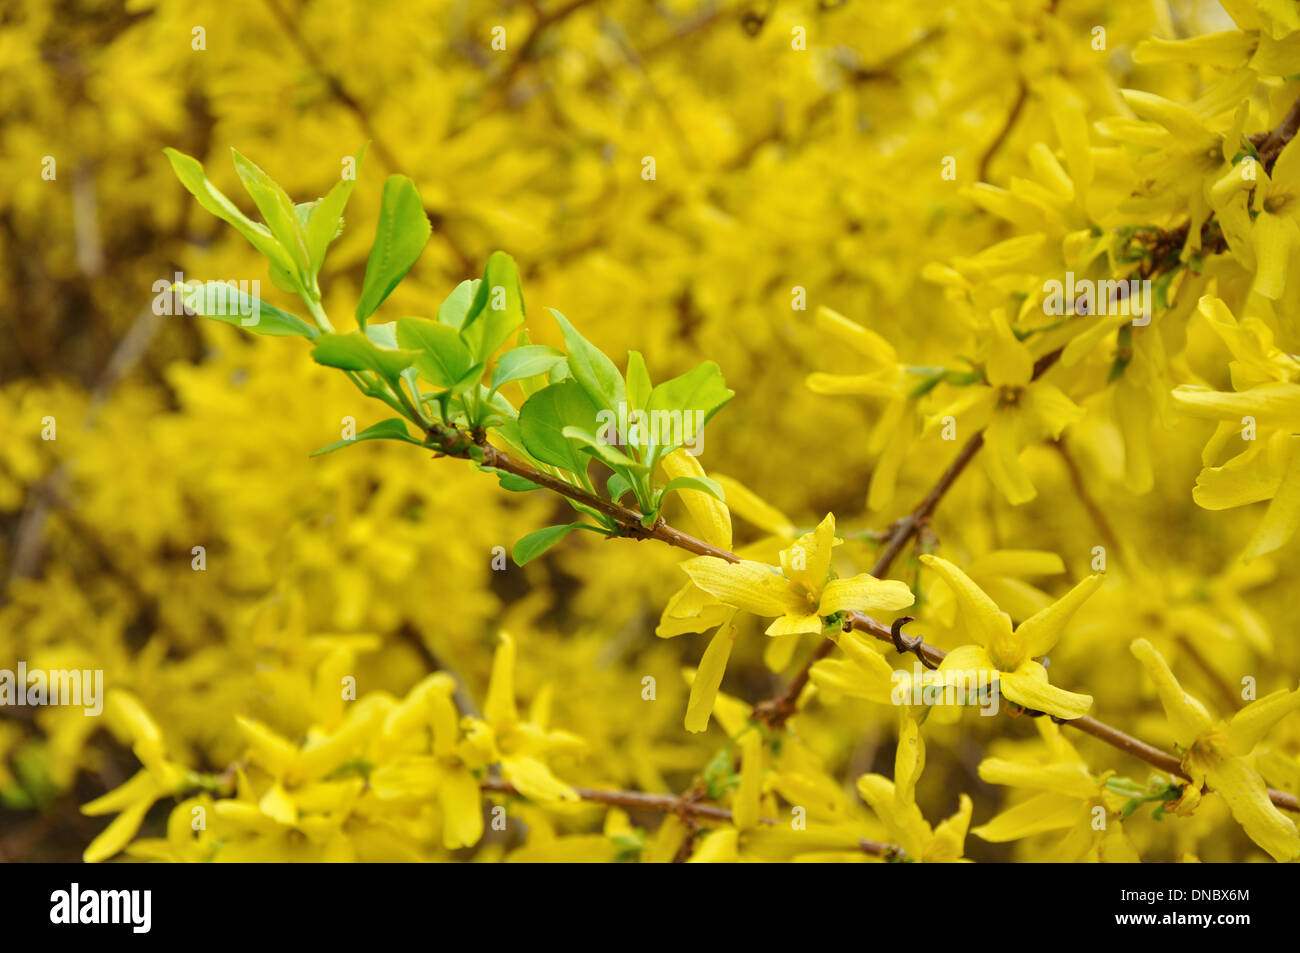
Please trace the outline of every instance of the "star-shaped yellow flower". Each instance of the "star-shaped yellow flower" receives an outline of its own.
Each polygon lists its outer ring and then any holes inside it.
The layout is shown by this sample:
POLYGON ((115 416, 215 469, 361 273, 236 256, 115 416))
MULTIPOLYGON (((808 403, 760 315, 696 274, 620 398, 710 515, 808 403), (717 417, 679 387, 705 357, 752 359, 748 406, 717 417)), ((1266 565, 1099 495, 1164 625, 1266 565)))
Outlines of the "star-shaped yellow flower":
POLYGON ((1176 743, 1183 749, 1182 768, 1191 779, 1179 806, 1188 811, 1199 801, 1201 785, 1208 783, 1225 801, 1234 817, 1249 837, 1279 862, 1300 858, 1300 834, 1295 823, 1271 802, 1266 783, 1249 759, 1254 748, 1280 719, 1300 708, 1300 690, 1279 690, 1246 706, 1227 720, 1216 721, 1201 702, 1185 692, 1160 653, 1146 639, 1136 639, 1130 649, 1143 664, 1155 684, 1176 743))
POLYGON ((698 588, 727 604, 763 617, 776 617, 765 631, 771 636, 822 632, 823 618, 842 611, 898 611, 912 604, 915 596, 902 581, 877 579, 866 572, 845 580, 832 578, 831 562, 832 548, 842 541, 835 538, 835 516, 828 514, 819 526, 780 552, 781 569, 747 559, 733 564, 717 557, 701 556, 685 562, 682 567, 698 588))
POLYGON ((1054 647, 1069 620, 1082 604, 1101 584, 1102 575, 1095 574, 1082 581, 1056 602, 1027 619, 1013 629, 1011 619, 957 566, 939 557, 927 554, 920 557, 923 563, 941 576, 953 590, 962 620, 976 644, 965 645, 949 652, 939 670, 972 673, 996 673, 1002 695, 1020 705, 1066 719, 1079 718, 1087 713, 1092 703, 1091 696, 1064 691, 1049 684, 1045 667, 1034 659, 1045 655, 1054 647))

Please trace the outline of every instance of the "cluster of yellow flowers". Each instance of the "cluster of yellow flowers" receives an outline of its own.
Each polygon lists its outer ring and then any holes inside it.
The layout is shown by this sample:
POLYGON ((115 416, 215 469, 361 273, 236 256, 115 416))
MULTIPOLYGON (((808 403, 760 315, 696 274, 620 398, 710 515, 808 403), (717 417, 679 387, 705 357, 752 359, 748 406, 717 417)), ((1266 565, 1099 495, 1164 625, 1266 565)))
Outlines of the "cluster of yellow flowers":
POLYGON ((510 4, 501 9, 434 0, 382 17, 364 2, 292 5, 132 0, 122 12, 85 0, 81 19, 26 0, 0 26, 0 274, 11 346, 0 357, 0 668, 104 671, 104 718, 57 706, 0 711, 0 857, 102 860, 1239 860, 1300 858, 1300 646, 1288 638, 1300 509, 1300 241, 1300 18, 1290 0, 876 2, 510 4), (679 451, 660 461, 663 474, 722 491, 684 490, 663 514, 696 548, 653 528, 626 540, 576 533, 525 567, 509 561, 510 544, 568 507, 548 492, 509 493, 473 466, 379 439, 314 459, 310 453, 389 415, 295 343, 152 308, 174 278, 267 279, 256 252, 176 184, 162 147, 198 155, 227 196, 241 195, 227 147, 255 156, 299 202, 322 196, 352 162, 360 179, 320 277, 321 313, 349 315, 361 292, 385 172, 414 180, 434 234, 385 312, 428 316, 500 246, 519 260, 533 342, 566 344, 540 305, 555 305, 615 361, 628 349, 664 375, 715 360, 737 396, 708 428, 702 464, 679 451))

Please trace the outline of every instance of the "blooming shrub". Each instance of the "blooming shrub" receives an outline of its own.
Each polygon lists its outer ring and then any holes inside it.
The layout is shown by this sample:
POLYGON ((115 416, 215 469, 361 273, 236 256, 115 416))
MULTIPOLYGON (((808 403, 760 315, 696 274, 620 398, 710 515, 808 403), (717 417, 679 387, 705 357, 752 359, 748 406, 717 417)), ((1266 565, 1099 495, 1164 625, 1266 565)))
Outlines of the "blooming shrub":
POLYGON ((162 1, 83 21, 83 37, 33 2, 2 27, 8 194, 0 194, 7 290, 17 300, 0 410, 0 509, 5 515, 2 657, 30 671, 102 671, 102 718, 37 700, 0 721, 1 850, 25 858, 71 851, 87 860, 1103 861, 1300 859, 1300 648, 1286 637, 1300 509, 1300 282, 1300 16, 1273 0, 1177 4, 1177 15, 1111 2, 785 4, 730 10, 686 4, 420 5, 351 33, 366 6, 239 9, 162 1), (103 361, 76 357, 94 335, 122 343, 103 361), (30 103, 66 106, 57 125, 30 103))

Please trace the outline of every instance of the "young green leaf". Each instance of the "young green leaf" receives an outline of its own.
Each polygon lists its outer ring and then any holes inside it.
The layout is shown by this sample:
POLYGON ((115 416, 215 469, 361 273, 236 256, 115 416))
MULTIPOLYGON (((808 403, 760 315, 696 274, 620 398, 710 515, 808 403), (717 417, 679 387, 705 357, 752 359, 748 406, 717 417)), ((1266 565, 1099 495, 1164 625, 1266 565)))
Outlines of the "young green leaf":
POLYGON ((376 236, 369 255, 361 294, 356 310, 357 321, 362 326, 414 265, 431 233, 431 226, 414 183, 406 176, 392 175, 385 182, 376 236))
POLYGON ((630 480, 623 474, 615 471, 608 479, 606 483, 606 491, 612 501, 617 502, 625 495, 633 490, 633 486, 630 480))
POLYGON ((444 389, 449 389, 464 377, 472 364, 469 350, 455 328, 424 318, 408 317, 399 319, 396 323, 397 342, 403 348, 417 352, 415 365, 422 375, 434 386, 444 389))
POLYGON ((549 386, 533 395, 520 409, 518 421, 521 438, 527 451, 537 460, 559 467, 574 473, 585 473, 589 460, 580 443, 565 437, 563 431, 566 426, 594 427, 598 411, 582 387, 574 381, 567 380, 549 386))
POLYGON ((734 392, 727 388, 717 363, 706 361, 686 373, 660 384, 653 389, 647 403, 648 410, 681 411, 684 417, 688 414, 702 413, 701 426, 734 396, 734 392))
POLYGON ((297 316, 280 310, 261 300, 244 294, 237 288, 225 282, 214 281, 195 285, 174 285, 173 289, 179 290, 186 308, 201 316, 234 325, 256 333, 271 336, 300 336, 311 340, 319 337, 320 331, 297 316))
POLYGON ((524 300, 515 262, 511 256, 496 250, 489 256, 482 279, 476 288, 475 295, 461 328, 461 333, 476 359, 487 361, 525 319, 524 300))
POLYGON ((643 355, 638 351, 629 351, 628 356, 626 378, 626 394, 629 411, 637 409, 645 409, 647 403, 653 388, 643 355))
POLYGON ((480 281, 479 279, 467 279, 456 286, 440 305, 438 311, 438 321, 455 329, 459 329, 463 325, 475 298, 480 281))
POLYGON ((683 490, 694 490, 706 493, 721 502, 725 502, 725 492, 719 484, 710 478, 697 476, 682 476, 671 479, 661 490, 661 498, 671 492, 679 492, 683 490))
POLYGON ((576 441, 586 447, 601 461, 612 468, 624 468, 630 470, 647 469, 616 447, 601 441, 584 428, 573 426, 565 426, 562 431, 563 436, 569 440, 576 441))
POLYGON ((509 382, 542 374, 547 374, 556 363, 564 360, 564 354, 556 349, 542 345, 526 345, 512 349, 503 354, 496 364, 492 379, 492 389, 494 390, 509 382))
POLYGON ((267 173, 232 147, 232 153, 236 170, 247 192, 254 202, 271 232, 288 253, 302 275, 310 274, 310 264, 304 229, 291 198, 267 173))
POLYGON ((502 488, 512 492, 526 492, 541 489, 541 486, 526 478, 509 472, 491 467, 484 466, 480 468, 485 472, 495 474, 502 488))
POLYGON ((565 525, 551 526, 528 534, 517 541, 512 549, 512 557, 518 566, 522 566, 539 556, 573 531, 581 529, 599 533, 602 531, 597 527, 582 523, 572 523, 565 525))
POLYGON ((266 227, 249 219, 224 194, 208 181, 202 165, 197 159, 171 148, 163 149, 179 180, 205 210, 230 224, 273 264, 291 274, 294 268, 293 258, 266 227))
POLYGON ((366 428, 360 432, 351 440, 341 440, 316 450, 311 456, 317 456, 332 452, 362 441, 384 439, 401 441, 422 446, 424 442, 409 434, 405 421, 400 418, 390 418, 366 428))
POLYGON ((356 371, 372 371, 391 382, 395 382, 403 370, 413 365, 418 355, 416 351, 402 350, 390 350, 381 348, 360 332, 351 332, 346 334, 330 333, 322 334, 317 340, 312 355, 316 362, 327 366, 356 371))
POLYGON ((465 393, 479 383, 486 366, 480 362, 470 368, 456 381, 450 387, 451 393, 457 395, 465 393))
POLYGON ((609 358, 584 338, 561 313, 554 309, 550 309, 562 329, 568 351, 567 364, 569 371, 598 407, 618 413, 619 405, 625 401, 625 386, 622 376, 609 358))
POLYGON ((311 215, 304 225, 306 233, 306 244, 309 257, 310 273, 313 277, 319 273, 328 247, 341 232, 344 210, 356 183, 355 176, 359 171, 367 149, 368 143, 358 153, 353 169, 354 177, 341 179, 316 203, 311 215))

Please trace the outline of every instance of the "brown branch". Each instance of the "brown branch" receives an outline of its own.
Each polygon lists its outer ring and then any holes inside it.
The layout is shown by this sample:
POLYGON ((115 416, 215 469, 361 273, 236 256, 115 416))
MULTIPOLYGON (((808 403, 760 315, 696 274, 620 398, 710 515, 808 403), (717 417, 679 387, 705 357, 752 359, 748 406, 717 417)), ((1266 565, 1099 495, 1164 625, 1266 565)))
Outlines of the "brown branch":
POLYGON ((1278 127, 1271 131, 1257 148, 1261 160, 1265 167, 1266 171, 1271 171, 1272 165, 1282 150, 1295 136, 1300 129, 1300 97, 1292 106, 1278 127))
MULTIPOLYGON (((640 525, 641 513, 599 497, 516 460, 487 443, 475 443, 471 435, 453 427, 435 423, 426 434, 429 444, 444 455, 467 459, 479 453, 482 464, 519 476, 612 518, 630 537, 658 540, 696 554, 712 556, 732 562, 740 562, 738 555, 671 527, 661 519, 648 529, 640 525)), ((1177 758, 1094 718, 1086 717, 1063 722, 1168 772, 1186 778, 1177 758)), ((931 512, 983 444, 970 439, 912 515, 927 507, 931 512)), ((893 629, 878 620, 857 611, 846 614, 845 626, 898 646, 893 629)), ((918 640, 909 650, 936 667, 948 653, 918 640)), ((1300 812, 1300 803, 1294 795, 1270 789, 1270 798, 1278 807, 1300 812)), ((754 706, 755 718, 776 712, 777 699, 754 706)), ((1037 376, 1053 365, 1060 351, 1042 357, 1035 366, 1037 376)), ((921 524, 916 520, 906 518, 898 523, 900 533, 914 534, 921 524)), ((833 650, 834 642, 828 640, 818 651, 823 656, 833 650)), ((798 676, 804 686, 815 657, 798 676)), ((884 572, 878 559, 876 568, 884 572)))
POLYGON ((992 161, 1009 136, 1021 113, 1027 101, 1029 93, 1029 86, 1022 77, 1019 81, 1018 94, 1004 123, 997 135, 987 148, 981 158, 979 165, 979 181, 988 182, 988 170, 992 161))
MULTIPOLYGON (((571 786, 573 791, 583 800, 612 807, 675 815, 685 820, 692 819, 733 823, 732 811, 714 805, 703 803, 688 795, 652 794, 634 791, 599 789, 571 786)), ((858 847, 865 853, 890 859, 903 858, 903 850, 895 845, 861 838, 858 847)), ((525 797, 512 785, 503 779, 488 777, 480 780, 480 787, 484 792, 505 794, 510 796, 525 797)), ((780 822, 772 818, 760 817, 758 822, 772 827, 780 822)))

